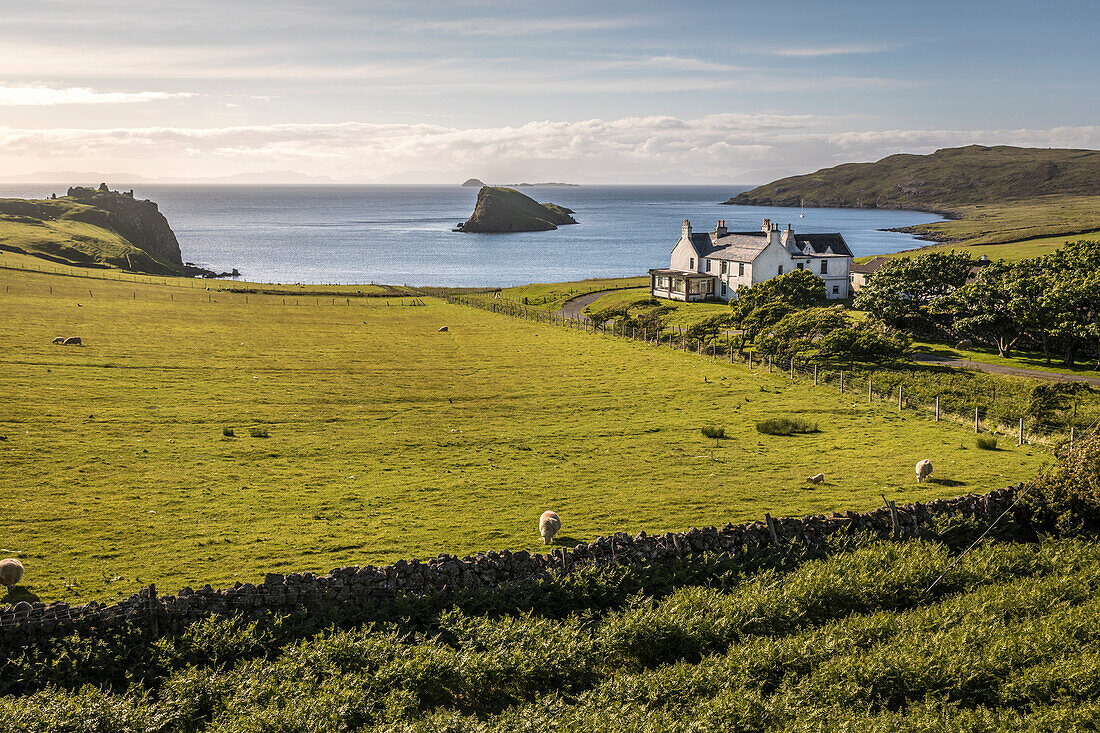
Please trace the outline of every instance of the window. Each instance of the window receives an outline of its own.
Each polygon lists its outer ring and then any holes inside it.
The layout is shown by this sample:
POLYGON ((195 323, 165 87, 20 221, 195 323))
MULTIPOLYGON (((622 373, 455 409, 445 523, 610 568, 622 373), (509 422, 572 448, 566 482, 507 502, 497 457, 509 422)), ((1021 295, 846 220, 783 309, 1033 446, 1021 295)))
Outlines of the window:
POLYGON ((690 260, 689 269, 694 270, 695 268, 695 262, 694 258, 690 258, 690 260))
POLYGON ((744 276, 744 263, 738 263, 738 275, 740 276, 744 276))
POLYGON ((827 274, 828 272, 828 263, 825 259, 821 262, 821 266, 820 273, 823 274, 827 274))
POLYGON ((723 282, 721 288, 721 292, 722 296, 726 296, 727 292, 727 286, 725 282, 723 282))
POLYGON ((781 265, 779 265, 777 274, 782 275, 783 273, 783 266, 781 265))
POLYGON ((832 286, 832 291, 833 295, 838 295, 839 293, 839 286, 837 285, 832 286))
POLYGON ((720 265, 721 273, 722 274, 727 274, 728 270, 728 264, 726 261, 722 261, 720 265))
POLYGON ((710 259, 706 259, 706 264, 705 269, 706 273, 711 271, 712 264, 710 259))
POLYGON ((804 269, 804 263, 797 263, 797 269, 800 270, 804 269))

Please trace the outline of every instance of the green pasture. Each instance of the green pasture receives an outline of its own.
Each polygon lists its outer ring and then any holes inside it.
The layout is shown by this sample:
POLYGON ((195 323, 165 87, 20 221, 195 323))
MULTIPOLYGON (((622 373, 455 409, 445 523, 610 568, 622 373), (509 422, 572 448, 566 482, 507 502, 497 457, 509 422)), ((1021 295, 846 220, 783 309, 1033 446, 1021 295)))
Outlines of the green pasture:
MULTIPOLYGON (((678 327, 688 328, 698 321, 716 314, 727 314, 731 311, 729 305, 723 302, 687 302, 659 299, 659 305, 672 307, 673 311, 668 314, 668 326, 673 328, 678 327)), ((642 305, 629 308, 633 316, 649 307, 650 292, 648 286, 642 288, 623 290, 606 294, 585 308, 585 313, 598 312, 610 308, 629 307, 640 301, 647 301, 642 305)))
MULTIPOLYGON (((970 246, 1012 243, 1018 246, 1005 248, 1000 255, 1006 259, 1020 259, 1046 253, 1036 240, 1045 239, 1076 239, 1081 233, 1100 231, 1100 196, 1078 196, 1050 195, 1002 203, 953 206, 951 212, 959 218, 938 222, 916 225, 913 230, 949 244, 970 246)), ((995 259, 992 248, 979 247, 975 251, 988 251, 991 258, 995 259)))
POLYGON ((610 289, 647 287, 649 283, 649 276, 643 276, 620 278, 596 278, 579 281, 559 283, 538 283, 502 289, 501 294, 507 299, 523 303, 526 297, 526 305, 551 310, 558 310, 569 300, 588 293, 610 289))
POLYGON ((1045 454, 1033 447, 977 452, 966 429, 927 420, 769 374, 678 352, 506 317, 433 299, 313 298, 208 291, 187 280, 155 284, 0 269, 0 382, 0 462, 7 510, 0 540, 1 554, 22 556, 27 569, 25 589, 45 601, 106 599, 155 581, 159 590, 260 580, 266 571, 327 571, 336 566, 493 549, 538 549, 538 514, 552 508, 563 516, 562 543, 573 543, 620 530, 656 532, 753 518, 867 508, 881 504, 880 493, 902 502, 990 489, 1031 477, 1045 454), (820 424, 821 433, 789 437, 759 435, 753 423, 777 415, 805 416, 820 424), (923 457, 934 460, 936 481, 917 485, 912 466, 923 457), (717 449, 699 428, 725 424, 727 437, 717 449), (54 346, 53 336, 82 336, 85 347, 54 346), (804 478, 821 470, 827 481, 813 487, 804 478))
MULTIPOLYGON (((1081 239, 1100 239, 1100 231, 1093 231, 1077 235, 1060 235, 999 244, 968 245, 956 244, 935 245, 883 255, 887 257, 907 257, 934 252, 965 252, 976 259, 984 255, 991 260, 1019 261, 1052 253, 1066 244, 1081 239)), ((872 258, 869 256, 857 258, 857 262, 864 262, 872 258)))
POLYGON ((924 341, 915 341, 913 345, 915 351, 953 359, 967 360, 981 363, 1062 374, 1069 376, 1092 377, 1100 377, 1100 370, 1081 366, 1073 369, 1065 367, 1055 354, 1048 365, 1042 352, 1013 350, 1010 357, 1000 357, 995 349, 987 347, 959 348, 944 344, 924 341))

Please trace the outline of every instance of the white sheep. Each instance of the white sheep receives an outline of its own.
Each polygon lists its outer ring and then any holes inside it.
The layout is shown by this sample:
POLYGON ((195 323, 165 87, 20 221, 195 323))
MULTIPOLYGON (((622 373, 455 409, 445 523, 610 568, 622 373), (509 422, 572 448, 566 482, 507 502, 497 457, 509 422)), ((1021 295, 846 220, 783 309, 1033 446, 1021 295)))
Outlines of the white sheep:
POLYGON ((819 473, 812 476, 807 477, 806 481, 816 484, 824 482, 824 473, 819 473))
POLYGON ((10 587, 19 583, 23 576, 24 572, 24 568, 22 564, 18 559, 12 558, 0 560, 0 585, 10 587))
POLYGON ((924 479, 929 477, 933 472, 933 467, 931 461, 928 459, 923 459, 917 463, 915 469, 918 483, 924 479))
POLYGON ((553 536, 561 529, 561 522, 559 516, 554 512, 548 510, 541 515, 539 521, 539 532, 543 540, 544 544, 551 544, 553 536))

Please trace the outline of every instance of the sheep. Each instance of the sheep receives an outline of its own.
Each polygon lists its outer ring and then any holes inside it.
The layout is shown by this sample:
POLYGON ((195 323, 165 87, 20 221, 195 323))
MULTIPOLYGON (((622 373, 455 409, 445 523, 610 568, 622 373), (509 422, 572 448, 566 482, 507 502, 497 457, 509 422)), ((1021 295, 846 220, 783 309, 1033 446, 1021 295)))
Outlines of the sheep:
POLYGON ((449 332, 449 327, 447 326, 443 326, 438 329, 438 332, 449 332))
POLYGON ((918 483, 932 475, 933 467, 931 461, 927 459, 923 459, 917 463, 915 469, 918 483))
POLYGON ((539 532, 543 540, 544 544, 551 544, 553 537, 561 528, 561 522, 559 517, 554 511, 546 511, 540 516, 539 523, 539 532))
POLYGON ((22 579, 24 572, 24 568, 22 564, 18 559, 12 558, 0 560, 0 585, 10 587, 16 585, 22 579))
POLYGON ((52 339, 52 343, 55 344, 63 344, 65 340, 65 336, 57 336, 52 339))
POLYGON ((819 473, 812 476, 807 477, 806 481, 816 484, 824 482, 824 473, 819 473))
POLYGON ((64 345, 82 345, 81 337, 77 336, 71 336, 64 339, 62 343, 64 345))

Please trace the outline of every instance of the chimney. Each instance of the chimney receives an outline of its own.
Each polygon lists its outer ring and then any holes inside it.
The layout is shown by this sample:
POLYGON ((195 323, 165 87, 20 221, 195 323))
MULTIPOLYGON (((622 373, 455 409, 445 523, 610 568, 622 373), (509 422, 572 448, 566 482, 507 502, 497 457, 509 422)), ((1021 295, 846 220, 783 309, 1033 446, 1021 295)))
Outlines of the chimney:
POLYGON ((789 223, 787 227, 783 232, 781 238, 781 244, 793 253, 799 252, 793 230, 789 223))
POLYGON ((766 233, 772 231, 772 224, 769 218, 764 218, 761 229, 766 233))
POLYGON ((716 239, 726 235, 727 231, 726 224, 724 220, 718 220, 715 230, 716 239))
POLYGON ((692 232, 690 221, 688 219, 684 219, 683 221, 681 238, 685 238, 690 239, 692 232))

